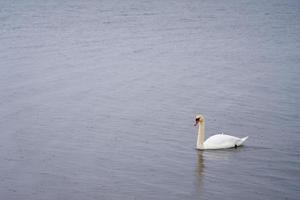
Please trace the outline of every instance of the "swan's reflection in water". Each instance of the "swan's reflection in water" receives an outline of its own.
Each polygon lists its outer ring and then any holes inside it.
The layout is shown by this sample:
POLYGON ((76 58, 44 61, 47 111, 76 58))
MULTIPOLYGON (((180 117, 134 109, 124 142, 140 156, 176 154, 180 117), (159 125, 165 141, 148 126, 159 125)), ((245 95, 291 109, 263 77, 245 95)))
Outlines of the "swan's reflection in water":
POLYGON ((205 152, 201 151, 197 151, 197 166, 196 171, 199 178, 201 178, 203 174, 204 168, 205 167, 204 164, 203 153, 205 152))
POLYGON ((196 195, 199 196, 203 196, 204 194, 204 173, 205 165, 203 155, 204 152, 202 151, 197 151, 197 155, 196 153, 197 158, 196 173, 196 195))
POLYGON ((212 191, 208 191, 204 188, 207 188, 209 184, 208 182, 208 178, 213 178, 215 173, 219 171, 220 167, 221 166, 225 165, 230 162, 234 159, 237 159, 234 157, 241 153, 241 152, 247 150, 243 147, 242 147, 235 149, 213 150, 197 151, 196 154, 197 159, 195 172, 196 181, 196 185, 195 185, 197 192, 197 196, 204 198, 204 199, 209 198, 209 194, 212 194, 212 191))
POLYGON ((232 157, 236 155, 236 154, 241 152, 245 150, 245 148, 246 147, 242 146, 236 149, 234 148, 227 149, 213 150, 207 150, 203 151, 203 156, 204 156, 206 160, 210 161, 219 162, 225 162, 232 159, 232 157))

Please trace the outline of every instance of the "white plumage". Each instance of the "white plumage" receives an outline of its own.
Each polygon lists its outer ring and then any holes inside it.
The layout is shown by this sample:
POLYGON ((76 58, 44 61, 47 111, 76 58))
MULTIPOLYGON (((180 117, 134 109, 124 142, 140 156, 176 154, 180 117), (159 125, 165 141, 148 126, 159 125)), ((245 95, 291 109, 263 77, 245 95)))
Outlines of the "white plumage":
POLYGON ((236 147, 240 146, 247 140, 248 136, 243 138, 240 138, 224 134, 217 134, 210 137, 204 142, 205 136, 205 120, 203 116, 202 115, 198 115, 196 116, 196 120, 195 127, 198 123, 199 125, 198 135, 197 142, 197 149, 203 150, 206 149, 223 149, 236 147))

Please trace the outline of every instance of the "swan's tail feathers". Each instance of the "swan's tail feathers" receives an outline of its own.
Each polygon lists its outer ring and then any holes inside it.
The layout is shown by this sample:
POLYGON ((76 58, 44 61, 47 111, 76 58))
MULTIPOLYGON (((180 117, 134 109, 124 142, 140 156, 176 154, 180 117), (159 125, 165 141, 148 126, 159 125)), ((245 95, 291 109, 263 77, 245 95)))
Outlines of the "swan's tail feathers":
POLYGON ((238 146, 243 145, 243 144, 248 138, 248 136, 245 137, 240 139, 240 140, 237 144, 238 146))

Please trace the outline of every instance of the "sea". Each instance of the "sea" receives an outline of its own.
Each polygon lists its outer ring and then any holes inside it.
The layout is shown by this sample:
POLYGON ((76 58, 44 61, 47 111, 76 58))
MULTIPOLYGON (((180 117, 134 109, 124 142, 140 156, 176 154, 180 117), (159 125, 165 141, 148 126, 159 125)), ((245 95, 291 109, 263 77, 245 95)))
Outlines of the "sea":
POLYGON ((63 0, 0 0, 0 199, 7 200, 152 200, 231 200, 235 199, 252 200, 300 200, 300 0, 225 0, 63 0), (202 114, 206 120, 206 138, 222 132, 238 137, 250 136, 243 146, 235 149, 200 151, 196 149, 197 127, 193 126, 196 114, 202 114))

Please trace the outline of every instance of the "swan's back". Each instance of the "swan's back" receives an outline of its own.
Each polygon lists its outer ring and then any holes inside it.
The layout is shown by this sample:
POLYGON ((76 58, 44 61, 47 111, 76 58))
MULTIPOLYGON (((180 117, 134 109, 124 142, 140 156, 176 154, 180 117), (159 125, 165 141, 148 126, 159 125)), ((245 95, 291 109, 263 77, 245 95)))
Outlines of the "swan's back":
POLYGON ((233 147, 242 145, 247 138, 248 138, 248 136, 244 138, 240 138, 224 134, 218 134, 210 137, 204 142, 204 149, 218 149, 231 148, 233 147))

